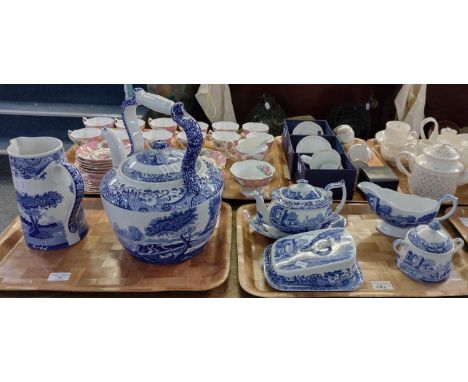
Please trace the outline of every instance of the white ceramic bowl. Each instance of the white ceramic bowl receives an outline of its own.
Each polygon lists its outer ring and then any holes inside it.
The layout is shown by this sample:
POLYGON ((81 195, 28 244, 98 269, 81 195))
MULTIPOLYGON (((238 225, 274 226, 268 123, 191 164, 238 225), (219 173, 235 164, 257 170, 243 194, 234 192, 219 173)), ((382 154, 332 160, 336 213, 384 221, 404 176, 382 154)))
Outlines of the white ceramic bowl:
POLYGON ((268 147, 271 148, 273 144, 274 140, 274 136, 270 134, 262 132, 251 132, 247 134, 246 133, 246 138, 250 138, 259 137, 268 139, 266 143, 267 143, 268 147))
POLYGON ((101 136, 101 129, 97 128, 83 128, 81 129, 75 130, 71 131, 71 130, 68 131, 68 135, 71 141, 80 146, 91 142, 99 140, 101 136))
POLYGON ((152 142, 159 141, 165 142, 169 145, 171 144, 171 140, 173 136, 173 135, 170 131, 163 129, 152 129, 154 130, 150 130, 143 133, 143 137, 145 141, 149 144, 152 142))
MULTIPOLYGON (((124 129, 125 127, 122 119, 115 119, 115 127, 119 129, 124 129)), ((145 125, 145 121, 141 119, 137 119, 140 129, 144 129, 145 125)))
POLYGON ((164 118, 158 118, 154 119, 148 118, 148 123, 152 129, 164 129, 169 131, 173 133, 176 131, 177 127, 177 123, 172 120, 172 118, 162 117, 164 118))
POLYGON ((115 122, 113 118, 107 117, 97 117, 89 118, 83 117, 83 123, 85 127, 89 127, 102 128, 106 127, 107 128, 113 128, 115 124, 115 122))
POLYGON ((269 129, 269 125, 259 122, 247 122, 242 125, 242 128, 245 133, 257 132, 268 133, 269 129))
POLYGON ((235 123, 236 122, 224 121, 220 121, 212 124, 213 131, 217 132, 218 131, 228 131, 237 132, 239 129, 239 124, 235 123))
POLYGON ((212 133, 210 132, 209 136, 212 141, 217 149, 222 150, 226 150, 229 142, 234 142, 232 143, 237 144, 241 136, 235 132, 229 131, 217 131, 212 133))
POLYGON ((275 173, 275 168, 269 163, 265 161, 253 160, 247 160, 241 161, 235 163, 231 166, 230 171, 235 180, 240 186, 240 192, 247 197, 254 198, 256 193, 261 191, 269 184, 275 173))

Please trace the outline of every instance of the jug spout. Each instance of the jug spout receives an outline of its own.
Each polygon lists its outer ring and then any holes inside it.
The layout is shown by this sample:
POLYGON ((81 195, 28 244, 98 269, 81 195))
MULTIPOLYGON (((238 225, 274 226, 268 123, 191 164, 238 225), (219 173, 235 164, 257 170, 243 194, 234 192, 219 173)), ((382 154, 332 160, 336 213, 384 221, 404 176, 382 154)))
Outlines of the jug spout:
POLYGON ((102 133, 108 145, 111 154, 113 167, 118 167, 122 161, 124 161, 127 156, 126 155, 124 145, 115 132, 107 128, 103 128, 102 133))
POLYGON ((271 225, 270 218, 270 212, 265 203, 263 196, 261 192, 257 192, 255 195, 256 205, 256 209, 262 220, 265 224, 271 225))

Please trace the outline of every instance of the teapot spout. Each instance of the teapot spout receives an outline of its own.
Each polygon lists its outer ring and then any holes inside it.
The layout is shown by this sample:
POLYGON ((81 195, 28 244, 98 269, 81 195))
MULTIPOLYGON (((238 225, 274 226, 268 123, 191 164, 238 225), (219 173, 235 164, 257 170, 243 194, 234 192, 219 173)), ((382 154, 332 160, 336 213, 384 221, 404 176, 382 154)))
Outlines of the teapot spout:
POLYGON ((265 224, 271 225, 270 218, 270 212, 265 203, 263 196, 261 192, 257 192, 255 195, 257 213, 258 213, 262 220, 265 224))
POLYGON ((102 128, 102 134, 104 137, 110 150, 111 155, 112 159, 112 163, 114 168, 119 166, 121 162, 125 160, 127 156, 125 152, 124 145, 115 132, 107 128, 102 128))

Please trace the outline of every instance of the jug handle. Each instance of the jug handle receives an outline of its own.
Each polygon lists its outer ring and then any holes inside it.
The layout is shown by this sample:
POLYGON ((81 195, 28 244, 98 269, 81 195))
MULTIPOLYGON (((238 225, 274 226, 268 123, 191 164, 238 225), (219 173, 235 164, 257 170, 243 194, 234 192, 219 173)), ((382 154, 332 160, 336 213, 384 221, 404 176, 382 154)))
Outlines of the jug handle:
POLYGON ((405 243, 406 242, 402 239, 397 239, 393 242, 392 246, 394 251, 395 252, 400 255, 401 255, 400 252, 401 248, 405 243))
POLYGON ((334 217, 338 215, 341 211, 345 205, 347 195, 347 191, 346 186, 344 180, 342 180, 338 182, 331 183, 325 186, 325 191, 330 191, 331 189, 340 188, 342 189, 342 196, 341 200, 339 204, 335 209, 330 217, 334 217))
POLYGON ((185 111, 183 103, 177 102, 171 108, 171 117, 183 130, 186 134, 187 140, 187 149, 182 160, 181 168, 182 172, 182 176, 184 184, 190 192, 197 194, 201 192, 201 182, 199 177, 196 173, 196 167, 197 159, 203 145, 203 137, 201 129, 197 121, 185 111))
POLYGON ((70 175, 75 186, 75 200, 69 219, 68 224, 68 228, 71 233, 75 233, 78 229, 78 216, 79 210, 82 200, 84 196, 84 183, 81 175, 78 169, 69 163, 63 162, 57 166, 62 166, 70 175))
POLYGON ((444 215, 441 217, 435 219, 435 220, 440 221, 446 220, 454 214, 458 205, 458 198, 452 195, 443 195, 445 196, 441 196, 438 200, 438 210, 440 210, 441 205, 444 200, 447 200, 452 202, 452 206, 449 212, 444 215))
POLYGON ((453 253, 455 253, 464 246, 465 243, 463 239, 459 238, 455 238, 454 240, 453 238, 453 244, 454 246, 453 253))
POLYGON ((397 167, 402 173, 408 177, 409 177, 411 176, 411 172, 406 169, 401 162, 401 158, 405 156, 408 156, 413 163, 414 161, 414 154, 408 151, 403 151, 399 153, 398 154, 396 160, 397 167))

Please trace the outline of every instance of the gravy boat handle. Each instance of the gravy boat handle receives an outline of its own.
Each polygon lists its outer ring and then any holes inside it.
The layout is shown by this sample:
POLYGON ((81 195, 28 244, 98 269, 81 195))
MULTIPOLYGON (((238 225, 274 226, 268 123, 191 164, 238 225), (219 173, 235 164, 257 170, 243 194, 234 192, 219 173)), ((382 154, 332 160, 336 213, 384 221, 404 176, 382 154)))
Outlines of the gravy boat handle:
POLYGON ((452 195, 444 195, 438 199, 438 210, 440 210, 443 201, 448 201, 452 202, 452 206, 450 210, 444 215, 441 217, 436 218, 435 220, 440 221, 446 220, 454 214, 458 205, 458 198, 452 195))

